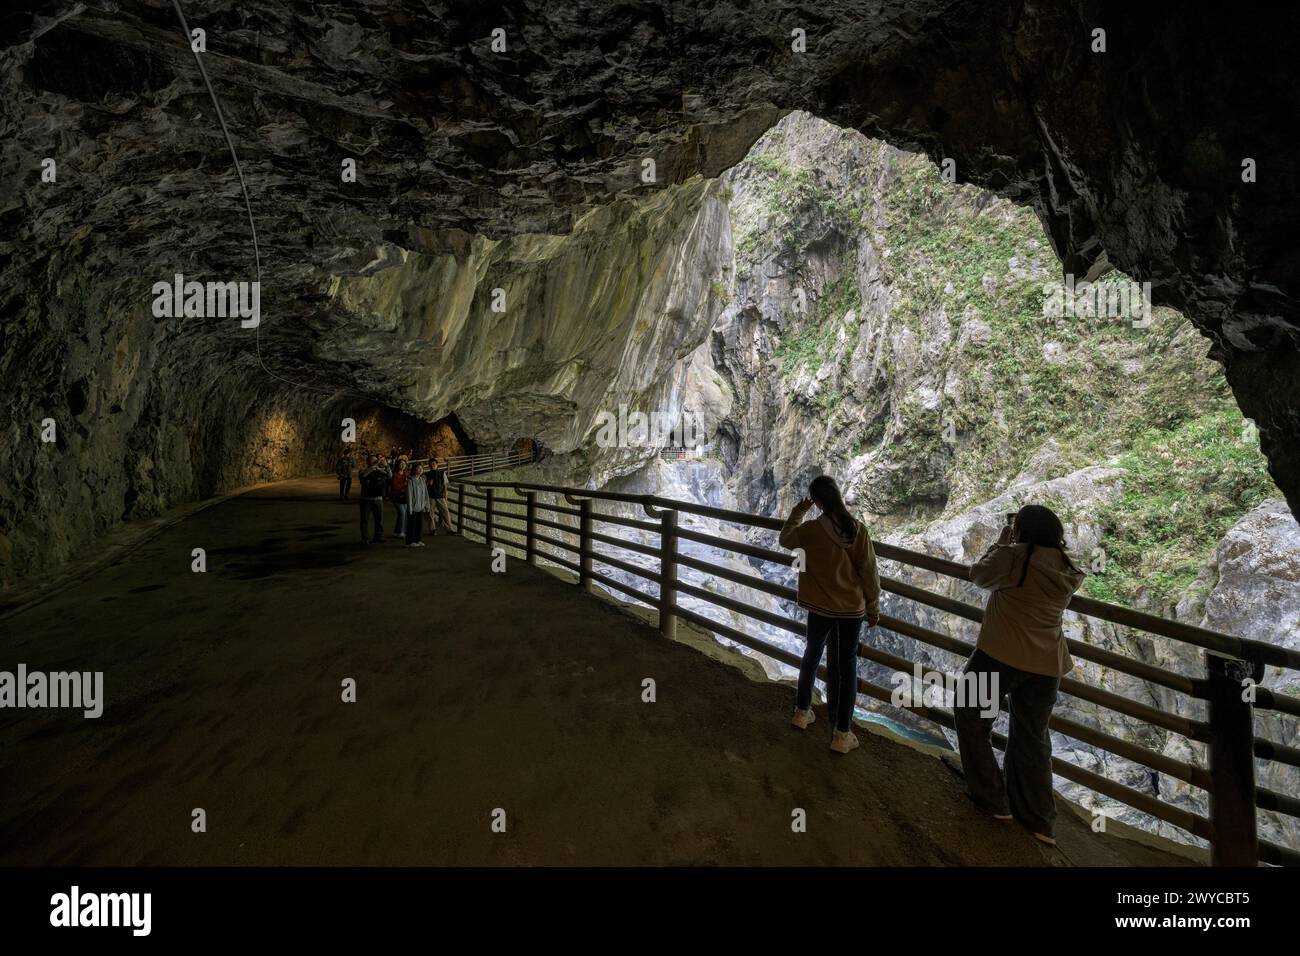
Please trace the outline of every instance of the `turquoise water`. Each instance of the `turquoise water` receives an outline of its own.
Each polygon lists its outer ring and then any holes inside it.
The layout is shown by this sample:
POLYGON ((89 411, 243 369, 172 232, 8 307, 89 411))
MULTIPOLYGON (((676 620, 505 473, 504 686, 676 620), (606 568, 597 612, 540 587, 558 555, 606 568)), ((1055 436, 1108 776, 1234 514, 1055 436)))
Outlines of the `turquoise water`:
POLYGON ((947 739, 941 735, 928 733, 905 725, 877 712, 855 707, 854 718, 860 721, 879 725, 900 736, 921 744, 940 747, 948 750, 952 749, 947 739))

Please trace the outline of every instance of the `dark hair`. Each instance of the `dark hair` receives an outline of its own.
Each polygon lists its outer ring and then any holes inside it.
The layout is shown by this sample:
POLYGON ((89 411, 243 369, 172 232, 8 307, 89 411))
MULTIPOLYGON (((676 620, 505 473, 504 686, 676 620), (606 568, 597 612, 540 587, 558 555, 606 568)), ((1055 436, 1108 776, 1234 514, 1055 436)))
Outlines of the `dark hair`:
POLYGON ((829 475, 819 475, 810 483, 809 494, 828 516, 836 530, 852 544, 856 540, 857 530, 857 523, 845 506, 840 492, 834 480, 829 475))
POLYGON ((1066 563, 1073 571, 1080 572, 1065 550, 1064 528, 1060 520, 1053 511, 1045 506, 1031 504, 1021 508, 1016 517, 1016 543, 1028 543, 1028 547, 1018 586, 1023 586, 1034 548, 1039 547, 1053 548, 1060 551, 1066 563))

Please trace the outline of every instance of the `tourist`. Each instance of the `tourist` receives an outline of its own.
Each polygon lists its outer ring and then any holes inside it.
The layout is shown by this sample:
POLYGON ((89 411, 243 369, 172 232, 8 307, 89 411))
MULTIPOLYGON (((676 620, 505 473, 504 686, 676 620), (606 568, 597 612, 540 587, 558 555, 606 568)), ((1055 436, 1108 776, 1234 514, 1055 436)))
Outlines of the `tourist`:
POLYGON ((444 468, 445 463, 440 459, 433 459, 427 477, 427 485, 431 505, 429 514, 431 533, 436 535, 441 528, 446 534, 456 534, 451 522, 447 498, 448 485, 446 472, 444 468))
POLYGON ((406 460, 404 456, 399 458, 396 471, 392 474, 389 490, 389 497, 395 508, 396 518, 393 534, 397 536, 403 536, 405 532, 407 505, 407 490, 410 478, 406 460))
POLYGON ((345 449, 336 462, 335 471, 339 481, 339 500, 344 502, 348 498, 353 478, 353 473, 356 467, 356 462, 350 451, 345 449))
POLYGON ((426 482, 423 473, 423 465, 417 463, 413 467, 407 487, 407 510, 405 536, 408 547, 425 547, 421 540, 423 525, 430 508, 430 499, 426 482))
POLYGON ((962 765, 969 793, 977 805, 999 819, 1021 821, 1040 841, 1054 846, 1055 810, 1052 786, 1051 741, 1048 726, 1062 677, 1074 667, 1062 631, 1063 612, 1085 576, 1065 553, 1063 524, 1051 510, 1041 505, 1026 505, 1005 525, 997 542, 971 567, 971 582, 990 591, 975 650, 963 670, 993 689, 987 696, 993 707, 970 700, 958 701, 954 714, 962 765), (989 738, 1002 693, 1009 699, 1009 732, 1003 768, 999 769, 989 738))
POLYGON ((359 472, 360 488, 360 529, 363 543, 378 543, 383 541, 383 518, 382 501, 392 476, 383 457, 370 454, 367 459, 367 467, 359 472), (369 520, 373 520, 373 540, 368 536, 367 527, 369 520))
POLYGON ((834 727, 831 750, 846 754, 860 744, 850 728, 857 695, 857 648, 861 625, 875 626, 878 622, 880 587, 874 550, 866 527, 848 512, 834 479, 824 475, 813 479, 807 496, 796 505, 780 531, 779 542, 784 547, 803 551, 805 565, 798 578, 798 604, 808 611, 807 642, 800 669, 793 726, 803 730, 815 720, 811 705, 814 680, 825 647, 828 665, 827 698, 834 727), (816 504, 820 517, 803 523, 803 516, 816 504))

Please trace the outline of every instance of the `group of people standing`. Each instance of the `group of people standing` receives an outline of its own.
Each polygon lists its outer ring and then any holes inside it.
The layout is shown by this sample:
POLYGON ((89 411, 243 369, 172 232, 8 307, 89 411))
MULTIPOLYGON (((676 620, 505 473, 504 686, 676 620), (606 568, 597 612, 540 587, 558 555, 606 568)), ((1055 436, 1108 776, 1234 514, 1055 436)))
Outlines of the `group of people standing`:
MULTIPOLYGON (((1049 724, 1062 677, 1074 667, 1062 631, 1063 613, 1085 576, 1066 554, 1063 523, 1048 507, 1027 504, 1009 520, 996 541, 971 568, 971 582, 990 592, 975 650, 963 670, 994 689, 992 714, 981 701, 955 700, 953 709, 961 761, 969 793, 975 804, 998 820, 1019 820, 1040 842, 1055 845, 1055 821, 1049 724), (1004 694, 1009 705, 1009 734, 1003 766, 998 765, 989 736, 1004 694)), ((866 526, 849 513, 833 478, 819 475, 785 522, 778 538, 783 547, 803 550, 804 560, 798 583, 798 604, 808 612, 807 643, 801 666, 792 725, 802 730, 813 724, 812 693, 823 650, 827 650, 827 704, 834 725, 830 749, 846 754, 860 745, 850 728, 857 694, 857 648, 862 625, 875 626, 879 622, 881 589, 874 550, 866 526), (803 521, 814 505, 820 510, 817 519, 803 521)))
MULTIPOLYGON (((388 500, 395 512, 394 536, 404 537, 407 547, 424 547, 422 536, 426 520, 431 533, 456 534, 451 522, 447 498, 448 488, 447 475, 442 462, 436 458, 430 459, 427 469, 423 462, 409 462, 409 455, 399 453, 394 464, 390 466, 388 456, 368 453, 365 466, 357 476, 360 482, 360 532, 363 543, 382 543, 384 539, 383 501, 388 500)), ((356 462, 346 451, 336 463, 336 473, 339 480, 339 501, 348 499, 356 462)))

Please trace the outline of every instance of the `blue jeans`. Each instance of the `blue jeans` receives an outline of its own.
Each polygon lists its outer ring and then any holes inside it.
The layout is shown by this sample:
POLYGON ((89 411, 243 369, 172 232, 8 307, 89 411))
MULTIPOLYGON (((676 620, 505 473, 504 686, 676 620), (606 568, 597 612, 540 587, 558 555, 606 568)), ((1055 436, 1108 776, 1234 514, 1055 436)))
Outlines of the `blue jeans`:
POLYGON ((404 503, 395 503, 395 508, 397 517, 396 524, 393 533, 400 536, 404 535, 406 518, 408 505, 404 503))
POLYGON ((800 669, 796 703, 798 709, 807 710, 811 705, 813 687, 823 650, 827 650, 827 699, 835 729, 846 732, 850 729, 857 693, 857 647, 863 618, 830 618, 809 611, 807 630, 808 638, 800 669))

